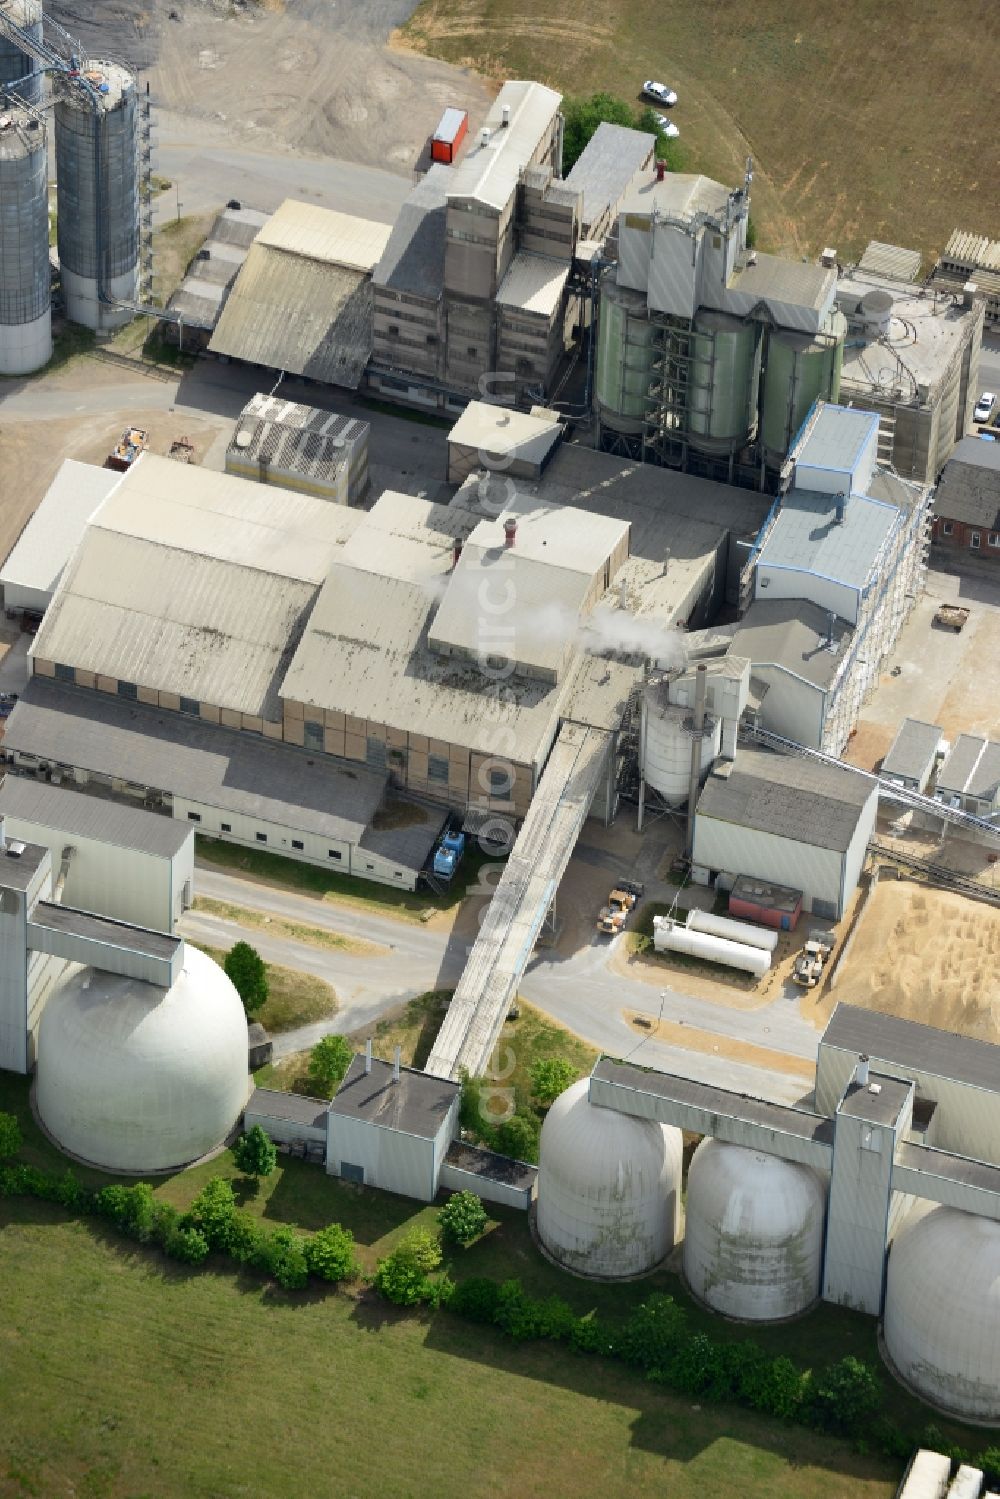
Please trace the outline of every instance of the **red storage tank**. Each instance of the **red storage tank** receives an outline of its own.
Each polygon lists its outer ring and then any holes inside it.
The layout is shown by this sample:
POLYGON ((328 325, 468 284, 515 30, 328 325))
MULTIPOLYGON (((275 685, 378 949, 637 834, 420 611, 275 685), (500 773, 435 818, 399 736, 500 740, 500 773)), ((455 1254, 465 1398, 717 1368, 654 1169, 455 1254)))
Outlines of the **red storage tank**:
POLYGON ((449 164, 453 162, 468 128, 468 112, 454 108, 447 108, 444 113, 431 141, 431 156, 434 161, 449 164))

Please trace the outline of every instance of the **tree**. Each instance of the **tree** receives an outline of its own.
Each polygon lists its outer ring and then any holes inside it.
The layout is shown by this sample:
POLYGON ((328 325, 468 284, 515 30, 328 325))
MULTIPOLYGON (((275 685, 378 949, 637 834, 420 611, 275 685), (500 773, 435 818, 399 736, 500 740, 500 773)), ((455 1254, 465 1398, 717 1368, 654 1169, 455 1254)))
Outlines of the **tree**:
POLYGON ((854 1434, 872 1417, 879 1407, 881 1394, 878 1378, 869 1365, 849 1354, 837 1363, 830 1366, 815 1380, 812 1392, 812 1411, 816 1424, 827 1430, 839 1433, 854 1434))
POLYGON ((332 1282, 353 1278, 359 1272, 354 1252, 354 1238, 352 1232, 338 1224, 332 1224, 313 1235, 306 1243, 305 1255, 309 1271, 319 1278, 332 1282))
POLYGON ((529 1163, 535 1163, 538 1157, 540 1122, 535 1114, 519 1110, 492 1132, 492 1144, 498 1153, 529 1163))
POLYGON ((190 1223, 200 1231, 213 1249, 229 1250, 233 1222, 236 1212, 236 1199, 230 1182, 220 1177, 212 1177, 192 1203, 187 1215, 190 1223))
POLYGON ((444 1237, 454 1243, 465 1246, 469 1244, 483 1232, 488 1221, 487 1214, 480 1199, 472 1192, 463 1190, 454 1194, 438 1213, 438 1222, 444 1237))
POLYGON ((377 1290, 388 1300, 397 1305, 409 1306, 433 1299, 435 1286, 429 1277, 440 1265, 442 1257, 440 1245, 435 1237, 426 1229, 418 1228, 410 1231, 390 1254, 378 1262, 373 1282, 377 1290))
POLYGON ((578 1078, 577 1070, 565 1059, 549 1057, 540 1059, 531 1065, 530 1074, 533 1095, 542 1105, 547 1107, 578 1078))
POLYGON ((22 1142, 22 1137, 17 1118, 12 1114, 5 1112, 0 1112, 0 1160, 5 1160, 17 1154, 21 1148, 22 1142))
POLYGON ((330 1097, 345 1074, 353 1057, 353 1050, 342 1035, 330 1035, 323 1038, 312 1048, 308 1065, 308 1073, 310 1078, 323 1088, 330 1097))
POLYGON ((601 123, 608 122, 632 128, 635 123, 633 112, 630 106, 622 100, 607 92, 598 92, 588 97, 563 99, 564 126, 563 147, 563 173, 567 175, 601 123))
POLYGON ((269 1175, 275 1169, 277 1154, 275 1147, 261 1127, 255 1125, 237 1141, 233 1151, 235 1163, 240 1171, 249 1176, 260 1177, 269 1175))
POLYGON ((247 1015, 252 1015, 266 1003, 269 991, 265 964, 257 951, 246 942, 240 941, 235 944, 225 958, 224 969, 240 996, 247 1015))
POLYGON ((641 110, 635 123, 637 129, 653 134, 656 138, 655 154, 657 159, 665 162, 669 171, 684 171, 684 157, 680 141, 676 138, 668 138, 659 122, 656 110, 648 106, 641 110))

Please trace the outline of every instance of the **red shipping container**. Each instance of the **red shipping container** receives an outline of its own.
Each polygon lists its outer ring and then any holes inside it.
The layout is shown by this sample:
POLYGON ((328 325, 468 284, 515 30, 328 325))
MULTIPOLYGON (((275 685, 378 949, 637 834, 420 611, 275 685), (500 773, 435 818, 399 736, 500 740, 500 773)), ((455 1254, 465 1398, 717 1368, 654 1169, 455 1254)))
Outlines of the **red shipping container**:
POLYGON ((452 163, 467 132, 468 126, 468 113, 456 108, 447 108, 444 113, 431 141, 431 156, 434 161, 448 164, 452 163))

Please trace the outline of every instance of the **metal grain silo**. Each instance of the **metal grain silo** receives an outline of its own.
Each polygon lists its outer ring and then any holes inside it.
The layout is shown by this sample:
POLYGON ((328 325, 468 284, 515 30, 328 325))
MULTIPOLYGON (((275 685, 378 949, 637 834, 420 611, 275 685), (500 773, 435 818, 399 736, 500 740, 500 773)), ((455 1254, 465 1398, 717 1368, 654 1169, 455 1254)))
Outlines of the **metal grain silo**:
POLYGON ((682 1136, 678 1129, 621 1114, 589 1103, 589 1079, 582 1079, 558 1097, 547 1115, 541 1131, 537 1204, 537 1230, 541 1242, 553 1259, 576 1273, 604 1278, 627 1278, 653 1269, 672 1248, 677 1234, 682 1166, 682 1136))
POLYGON ((619 286, 610 275, 603 281, 601 291, 595 393, 602 427, 628 435, 641 434, 649 402, 648 396, 655 353, 654 330, 648 316, 645 296, 640 292, 619 286))
POLYGON ((895 1238, 889 1256, 883 1330, 886 1351, 895 1372, 922 1397, 962 1419, 996 1422, 1000 1417, 1000 1223, 948 1207, 922 1204, 912 1209, 895 1238))
MULTIPOLYGON (((641 773, 646 783, 656 791, 668 806, 679 806, 688 801, 691 787, 692 746, 696 733, 692 708, 669 702, 669 678, 653 676, 647 684, 642 698, 641 745, 641 773)), ((706 713, 700 737, 700 780, 704 780, 721 751, 722 721, 717 715, 706 713)))
POLYGON ((691 1161, 688 1175, 683 1263, 684 1275, 694 1295, 725 1316, 754 1321, 776 1321, 802 1313, 819 1298, 826 1199, 825 1184, 813 1169, 749 1148, 708 1138, 700 1144, 691 1161))
POLYGON ((58 229, 58 246, 66 317, 92 329, 109 330, 129 321, 132 313, 115 303, 134 303, 137 293, 139 254, 139 189, 138 120, 135 78, 127 68, 114 62, 90 61, 82 67, 80 78, 61 80, 55 110, 58 229))
POLYGON ((33 111, 17 105, 0 106, 0 373, 7 375, 27 374, 40 368, 51 358, 51 284, 48 241, 47 138, 44 120, 33 111))
POLYGON ((755 321, 739 319, 720 312, 702 311, 695 318, 691 349, 687 419, 689 441, 692 448, 710 454, 728 454, 738 451, 750 440, 756 427, 760 356, 761 325, 755 321))
MULTIPOLYGON (((22 81, 36 69, 37 63, 4 35, 0 35, 0 89, 10 87, 27 103, 38 104, 42 97, 43 78, 41 74, 26 83, 22 81)), ((41 42, 43 34, 43 12, 41 0, 0 0, 0 15, 28 33, 37 42, 41 42)))
POLYGON ((814 402, 819 398, 836 403, 839 395, 846 321, 841 313, 834 311, 818 336, 782 329, 773 329, 768 333, 766 362, 760 413, 760 434, 766 462, 773 467, 780 466, 814 402))

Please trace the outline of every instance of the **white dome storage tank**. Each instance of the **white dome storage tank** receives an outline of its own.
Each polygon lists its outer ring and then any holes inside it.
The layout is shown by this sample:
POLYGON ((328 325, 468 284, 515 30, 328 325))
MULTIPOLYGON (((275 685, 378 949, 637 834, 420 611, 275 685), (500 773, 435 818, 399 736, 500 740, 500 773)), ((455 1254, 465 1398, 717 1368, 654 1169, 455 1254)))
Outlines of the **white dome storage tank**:
POLYGON ((705 1138, 693 1154, 688 1174, 683 1262, 684 1275, 694 1295, 715 1310, 729 1317, 757 1321, 778 1321, 803 1312, 819 1298, 826 1198, 824 1180, 812 1169, 751 1148, 705 1138))
POLYGON ((45 1005, 39 1026, 36 1099, 42 1123, 59 1144, 75 1156, 111 1170, 141 1173, 181 1166, 205 1154, 225 1140, 246 1103, 249 1089, 246 1016, 239 995, 224 971, 203 952, 185 944, 183 970, 170 989, 74 964, 55 986, 45 1005))
POLYGON ((537 1206, 537 1230, 542 1244, 556 1261, 580 1274, 613 1278, 634 1276, 652 1269, 671 1251, 677 1235, 682 1169, 682 1138, 680 1130, 589 1104, 589 1079, 582 1079, 559 1096, 549 1111, 541 1130, 537 1206))
POLYGON ((897 1374, 921 1396, 959 1417, 993 1422, 1000 1418, 1000 1223, 948 1207, 919 1205, 910 1212, 895 1238, 889 1257, 883 1331, 886 1351, 897 1374))
MULTIPOLYGON (((668 678, 651 678, 643 694, 641 741, 643 779, 671 806, 679 806, 687 802, 689 794, 694 726, 693 709, 670 703, 668 699, 668 678)), ((700 751, 700 779, 704 780, 721 750, 722 720, 706 711, 700 751)))

